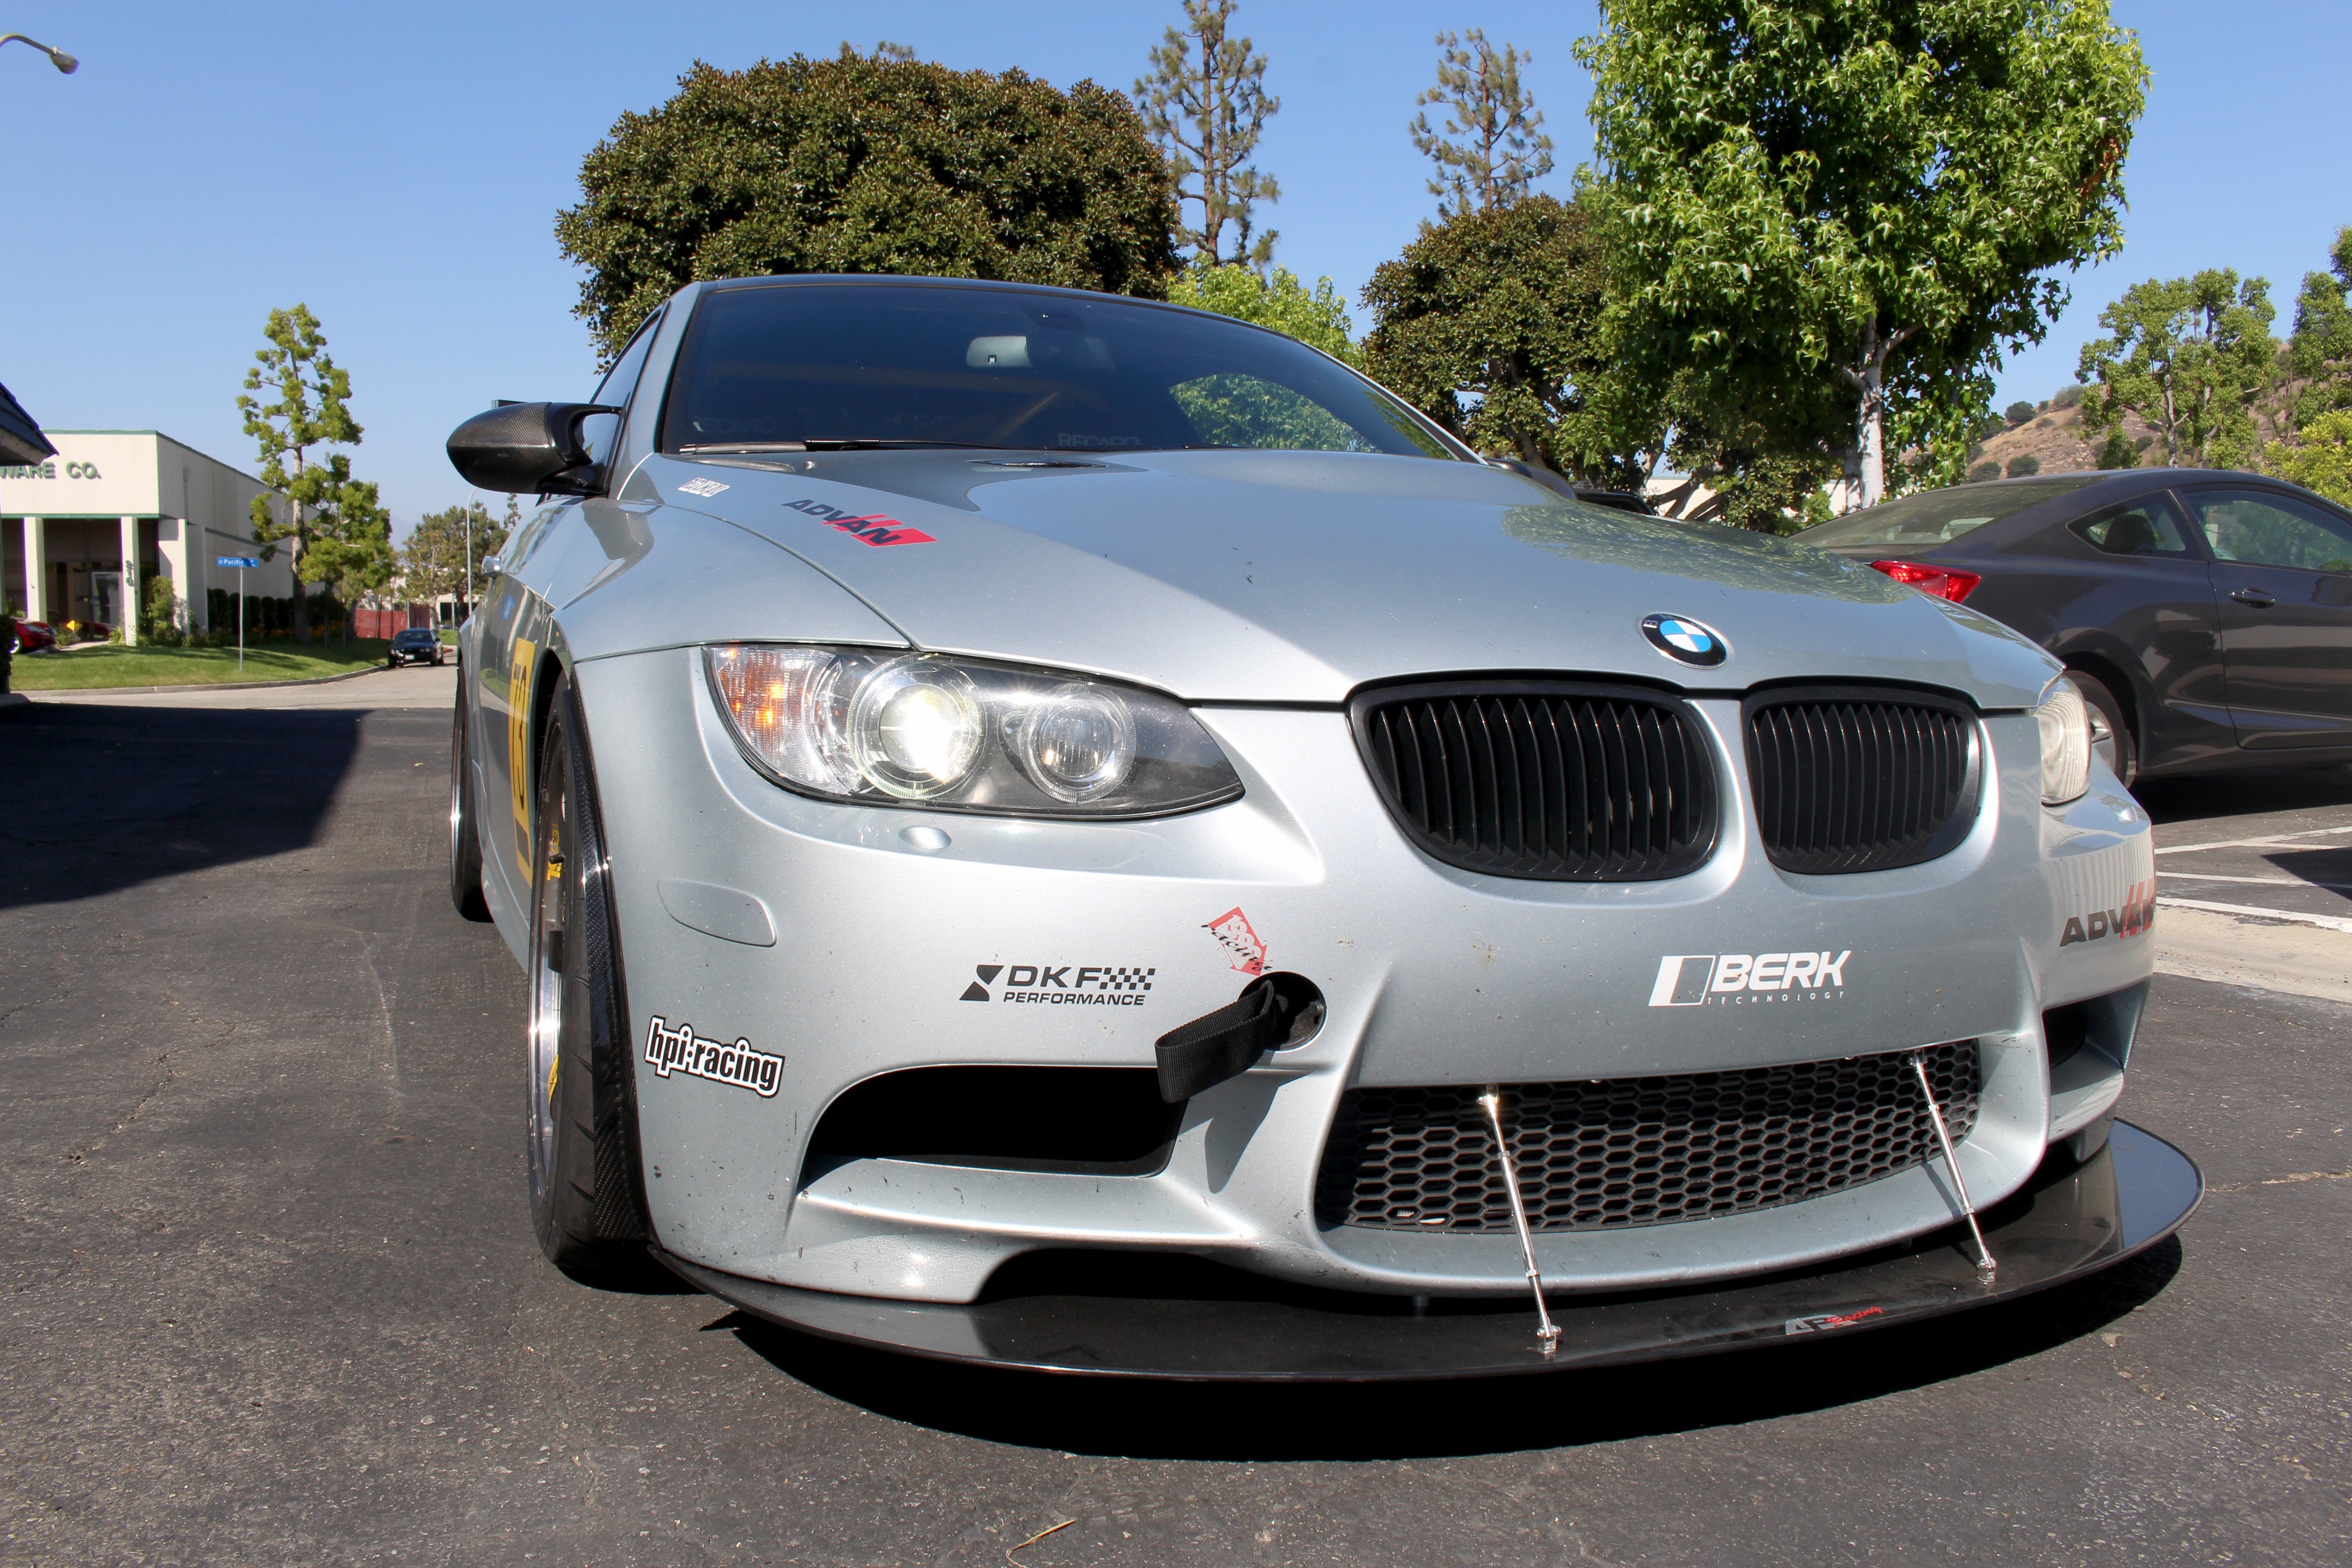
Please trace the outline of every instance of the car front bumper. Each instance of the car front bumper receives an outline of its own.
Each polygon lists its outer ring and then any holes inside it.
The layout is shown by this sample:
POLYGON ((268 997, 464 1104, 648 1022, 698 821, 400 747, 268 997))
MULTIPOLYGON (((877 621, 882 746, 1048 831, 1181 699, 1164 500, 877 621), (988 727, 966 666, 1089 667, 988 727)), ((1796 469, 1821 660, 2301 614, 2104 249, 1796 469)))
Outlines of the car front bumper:
POLYGON ((685 1280, 764 1321, 845 1343, 947 1361, 1097 1376, 1199 1381, 1351 1382, 1504 1375, 1801 1343, 1835 1334, 1901 1325, 2028 1295, 2103 1270, 2158 1243, 2188 1218, 2201 1197, 2201 1175, 2186 1154, 2129 1123, 2117 1123, 2105 1145, 2079 1165, 2059 1151, 2022 1190, 1984 1215, 1985 1236, 1999 1266, 1989 1280, 1978 1271, 1970 1242, 1958 1229, 1843 1264, 1723 1286, 1576 1300, 1553 1308, 1561 1338, 1546 1352, 1533 1310, 1509 1303, 1426 1303, 1267 1286, 1207 1275, 1136 1279, 1132 1294, 1074 1288, 1009 1294, 971 1305, 917 1303, 798 1289, 719 1272, 666 1254, 658 1255, 685 1280))
MULTIPOLYGON (((1595 885, 1507 881, 1440 868, 1409 847, 1370 788, 1339 712, 1219 708, 1200 712, 1244 777, 1245 797, 1216 809, 1143 823, 1037 823, 814 802, 775 787, 743 763, 719 721, 690 648, 580 665, 618 900, 650 1217, 663 1250, 684 1265, 807 1292, 969 1304, 1006 1261, 1044 1248, 1138 1250, 1207 1257, 1299 1287, 1444 1299, 1520 1294, 1526 1270, 1514 1237, 1318 1225, 1315 1177, 1340 1095, 1350 1087, 1608 1080, 1825 1061, 1973 1038, 1980 1054, 1981 1106, 1958 1157, 1970 1195, 1987 1208, 2027 1186, 2052 1142, 2098 1122, 2116 1104, 2150 956, 2145 931, 2067 942, 2067 921, 2126 905, 2153 878, 2146 822, 2112 782, 2061 813, 2040 805, 2038 741, 2030 713, 1985 719, 1986 803, 1970 837, 1936 862, 1866 876, 1801 878, 1776 871, 1755 846, 1752 812, 1730 811, 1713 858, 1671 882, 1595 885), (1136 1176, 879 1158, 804 1166, 809 1134, 840 1093, 879 1074, 936 1065, 1148 1067, 1159 1035, 1233 1000, 1252 961, 1311 978, 1330 1005, 1320 1034, 1191 1100, 1162 1169, 1136 1176), (1702 1006, 1653 1005, 1663 959, 1772 951, 1849 952, 1836 988, 1710 996, 1702 1006), (771 1091, 664 1071, 646 1058, 654 1030, 680 1028, 780 1059, 771 1091), (2043 1035, 2044 1010, 2089 998, 2119 998, 2120 1025, 2052 1073, 2043 1035)), ((1936 1161, 1805 1201, 1677 1224, 1537 1234, 1536 1257, 1548 1289, 1643 1292, 1821 1266, 1945 1228, 1958 1213, 1948 1176, 1936 1161)), ((1716 733, 1724 798, 1747 800, 1736 700, 1696 704, 1716 733)))

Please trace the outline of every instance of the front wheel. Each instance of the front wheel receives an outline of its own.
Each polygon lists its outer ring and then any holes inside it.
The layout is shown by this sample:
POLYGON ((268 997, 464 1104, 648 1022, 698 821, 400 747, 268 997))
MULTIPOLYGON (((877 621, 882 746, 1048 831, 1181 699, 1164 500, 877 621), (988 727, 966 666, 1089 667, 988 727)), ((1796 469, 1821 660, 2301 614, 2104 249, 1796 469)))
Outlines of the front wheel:
POLYGON ((2126 789, 2137 782, 2138 768, 2137 743, 2122 706, 2111 689, 2103 681, 2080 670, 2069 669, 2066 674, 2081 692, 2091 713, 2094 752, 2107 764, 2126 789))
POLYGON ((530 1188, 534 1231, 548 1259, 571 1276, 591 1279, 618 1271, 638 1258, 646 1231, 639 1192, 629 1046, 609 900, 609 869, 603 858, 588 760, 575 701, 567 679, 556 690, 540 754, 533 829, 532 916, 527 962, 530 989, 530 1188))

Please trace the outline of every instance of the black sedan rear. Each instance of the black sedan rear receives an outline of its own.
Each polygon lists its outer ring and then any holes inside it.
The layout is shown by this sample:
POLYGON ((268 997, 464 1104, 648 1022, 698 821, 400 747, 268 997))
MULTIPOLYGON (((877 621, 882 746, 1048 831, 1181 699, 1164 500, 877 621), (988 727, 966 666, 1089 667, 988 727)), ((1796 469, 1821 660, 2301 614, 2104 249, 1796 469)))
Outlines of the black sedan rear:
POLYGON ((1996 618, 2063 659, 2093 708, 2101 750, 2123 779, 2240 766, 2352 760, 2352 516, 2311 492, 2267 477, 2225 470, 2167 469, 2035 476, 1931 490, 1849 514, 1796 536, 1996 618))
POLYGON ((428 664, 438 666, 446 660, 445 646, 432 628, 410 628, 399 632, 393 637, 387 651, 387 667, 397 667, 407 664, 428 664))

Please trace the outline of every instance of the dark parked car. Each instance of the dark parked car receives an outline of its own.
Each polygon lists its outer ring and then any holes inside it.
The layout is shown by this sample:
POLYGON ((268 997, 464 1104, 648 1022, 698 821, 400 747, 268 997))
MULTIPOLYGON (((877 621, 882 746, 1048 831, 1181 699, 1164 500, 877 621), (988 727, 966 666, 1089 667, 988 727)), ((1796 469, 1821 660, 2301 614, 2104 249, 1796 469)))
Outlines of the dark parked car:
POLYGON ((1797 539, 1866 562, 1897 580, 1980 611, 2031 637, 2065 661, 2093 710, 2097 745, 2121 779, 2287 762, 2352 761, 2352 514, 2298 487, 2254 474, 2212 469, 2158 469, 2037 476, 1946 488, 1881 504, 1804 531, 1797 539))
POLYGON ((445 662, 445 647, 435 630, 428 628, 410 628, 397 633, 392 640, 387 654, 388 668, 418 663, 438 666, 445 662))

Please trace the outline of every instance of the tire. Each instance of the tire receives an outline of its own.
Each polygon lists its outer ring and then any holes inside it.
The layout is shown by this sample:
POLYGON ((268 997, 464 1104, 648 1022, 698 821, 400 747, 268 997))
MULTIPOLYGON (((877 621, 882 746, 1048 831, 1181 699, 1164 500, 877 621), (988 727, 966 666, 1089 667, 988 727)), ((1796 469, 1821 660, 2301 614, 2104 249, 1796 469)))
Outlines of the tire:
POLYGON ((547 1259, 572 1277, 592 1284, 627 1275, 643 1263, 646 1237, 626 1015, 591 771, 578 709, 567 679, 558 686, 541 749, 533 825, 532 915, 527 956, 530 994, 529 1171, 533 1228, 547 1259))
POLYGON ((480 922, 491 920, 483 888, 483 863, 469 782, 469 741, 465 692, 459 691, 455 704, 451 752, 449 821, 450 832, 450 894, 457 911, 467 921, 480 922))
POLYGON ((2096 678, 2078 669, 2068 669, 2067 674, 2081 691, 2093 716, 2094 752, 2108 764, 2127 790, 2137 782, 2138 772, 2138 743, 2123 708, 2110 689, 2096 678))

